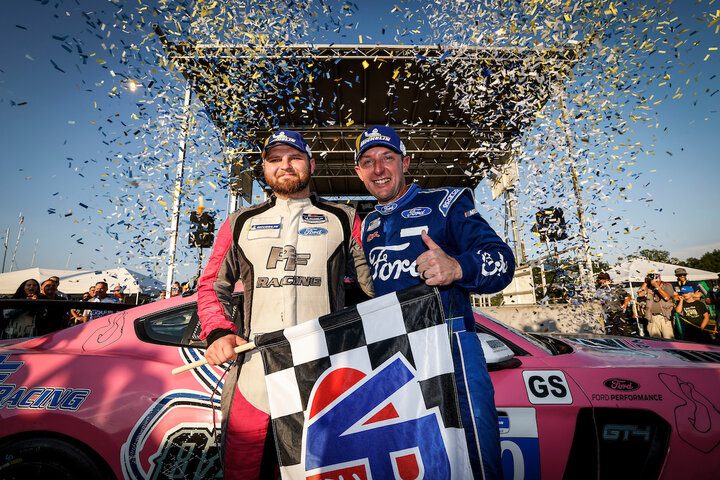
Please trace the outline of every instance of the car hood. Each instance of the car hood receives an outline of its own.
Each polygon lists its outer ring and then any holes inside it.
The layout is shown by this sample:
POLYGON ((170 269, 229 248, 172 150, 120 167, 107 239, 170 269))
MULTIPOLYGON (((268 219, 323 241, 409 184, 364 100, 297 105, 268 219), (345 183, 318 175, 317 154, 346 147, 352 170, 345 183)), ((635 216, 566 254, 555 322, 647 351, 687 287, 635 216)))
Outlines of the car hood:
POLYGON ((664 366, 668 367, 705 366, 712 368, 720 368, 720 347, 681 341, 666 341, 655 339, 603 335, 561 334, 550 334, 549 336, 561 341, 570 346, 574 352, 570 356, 591 367, 627 367, 629 363, 634 367, 653 367, 664 366))

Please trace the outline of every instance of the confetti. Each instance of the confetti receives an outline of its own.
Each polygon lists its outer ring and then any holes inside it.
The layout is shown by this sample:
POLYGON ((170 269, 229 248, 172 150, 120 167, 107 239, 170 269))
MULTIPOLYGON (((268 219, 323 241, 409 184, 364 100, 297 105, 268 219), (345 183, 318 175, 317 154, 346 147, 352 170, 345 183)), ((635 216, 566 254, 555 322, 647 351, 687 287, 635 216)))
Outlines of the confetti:
MULTIPOLYGON (((131 258, 159 276, 163 275, 179 140, 182 132, 184 84, 179 74, 194 64, 174 65, 150 23, 158 21, 172 44, 247 45, 247 61, 228 71, 228 58, 209 50, 206 68, 220 72, 213 87, 226 93, 218 104, 204 103, 202 87, 193 94, 181 212, 189 212, 191 199, 202 193, 211 193, 216 209, 225 210, 230 150, 258 147, 243 144, 245 130, 272 128, 288 117, 330 128, 361 127, 360 106, 383 109, 387 117, 407 122, 407 129, 430 127, 440 110, 454 104, 458 116, 472 120, 480 132, 488 130, 465 173, 480 179, 495 165, 483 151, 511 152, 518 161, 521 181, 516 188, 520 217, 527 227, 538 208, 552 204, 574 212, 575 198, 569 179, 571 165, 578 172, 590 235, 608 240, 592 246, 599 256, 622 251, 632 235, 653 235, 644 218, 631 227, 609 209, 623 209, 623 203, 655 203, 643 191, 653 188, 654 167, 666 149, 635 140, 637 130, 666 134, 656 112, 680 102, 716 100, 718 89, 704 78, 697 82, 698 64, 706 68, 717 60, 717 47, 704 41, 703 30, 720 28, 720 13, 706 0, 703 18, 684 18, 672 13, 672 2, 569 2, 558 0, 524 2, 430 1, 411 8, 409 3, 388 4, 372 30, 362 23, 367 7, 349 2, 289 2, 280 9, 268 1, 184 2, 106 2, 102 8, 83 11, 80 2, 64 13, 61 2, 42 1, 42 8, 57 16, 57 28, 50 29, 53 49, 48 53, 35 52, 32 66, 43 65, 75 79, 92 111, 92 120, 73 113, 64 128, 94 132, 86 137, 96 157, 58 155, 65 173, 82 182, 83 190, 76 193, 69 184, 48 197, 48 214, 69 217, 88 230, 84 242, 93 244, 112 239, 102 250, 110 258, 131 258), (299 65, 290 53, 271 58, 275 45, 357 42, 370 49, 379 31, 384 44, 447 45, 442 54, 433 56, 419 49, 406 65, 369 58, 360 62, 362 69, 345 77, 310 64, 299 65), (389 77, 390 92, 378 106, 375 96, 358 91, 357 99, 323 98, 307 103, 304 91, 327 82, 350 88, 375 71, 389 77), (412 118, 412 107, 392 104, 393 89, 415 89, 438 104, 412 118), (509 55, 504 63, 482 60, 464 65, 455 58, 477 48, 509 55), (555 91, 544 94, 538 85, 550 78, 562 78, 564 105, 555 91), (578 60, 561 57, 547 62, 547 52, 582 52, 578 60), (67 16, 81 20, 82 29, 63 30, 67 16), (268 99, 283 98, 282 111, 267 111, 268 99), (230 128, 219 133, 212 122, 221 117, 230 128), (487 109, 499 97, 506 99, 501 110, 487 109), (78 204, 83 208, 74 215, 68 207, 78 204), (434 84, 425 69, 441 80, 434 84)), ((18 93, 18 100, 6 99, 19 116, 38 107, 34 99, 18 93)), ((482 207, 503 216, 502 208, 488 202, 482 207)), ((566 246, 579 243, 576 230, 566 246)), ((532 255, 542 254, 544 246, 532 247, 532 255)), ((32 28, 15 24, 19 35, 32 28)), ((188 227, 183 216, 180 229, 188 227)))

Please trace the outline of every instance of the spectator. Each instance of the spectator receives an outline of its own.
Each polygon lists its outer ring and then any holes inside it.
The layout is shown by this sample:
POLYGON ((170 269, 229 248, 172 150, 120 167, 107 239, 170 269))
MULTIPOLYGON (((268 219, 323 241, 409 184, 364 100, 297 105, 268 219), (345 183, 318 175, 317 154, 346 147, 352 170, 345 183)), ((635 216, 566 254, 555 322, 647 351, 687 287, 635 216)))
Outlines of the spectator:
POLYGON ((695 298, 695 293, 693 287, 689 285, 685 285, 680 289, 681 296, 675 309, 683 322, 684 339, 700 343, 712 343, 717 332, 717 323, 714 324, 712 334, 706 330, 710 323, 710 316, 708 311, 703 302, 695 298))
POLYGON ((674 306, 673 300, 674 292, 672 286, 662 281, 659 274, 652 271, 647 274, 644 284, 638 289, 638 296, 646 299, 645 317, 648 322, 648 332, 650 336, 670 339, 674 338, 674 336, 671 318, 674 306))
POLYGON ((631 299, 625 290, 618 286, 613 286, 610 275, 604 272, 598 274, 594 299, 600 302, 602 306, 605 318, 605 330, 607 334, 618 335, 628 335, 633 333, 631 327, 628 322, 626 312, 631 299))
POLYGON ((693 296, 695 300, 699 300, 702 296, 702 293, 693 282, 688 282, 687 277, 687 272, 684 268, 680 267, 680 268, 675 269, 674 273, 677 279, 676 285, 674 288, 675 294, 673 299, 677 302, 682 298, 681 289, 685 286, 691 286, 693 289, 693 296))
POLYGON ((112 290, 112 292, 113 296, 117 299, 119 303, 123 303, 124 301, 125 296, 124 292, 125 286, 115 285, 112 290))
POLYGON ((57 285, 52 279, 46 279, 42 284, 40 290, 40 294, 38 298, 53 300, 60 300, 57 289, 57 285))
POLYGON ((155 301, 159 301, 165 299, 166 295, 166 290, 161 290, 158 295, 155 300, 155 301))
POLYGON ((171 297, 178 296, 181 292, 181 287, 180 283, 176 281, 176 282, 173 283, 171 289, 171 297))
MULTIPOLYGON (((88 302, 93 303, 119 303, 116 297, 107 295, 108 289, 108 284, 102 280, 101 282, 97 282, 94 288, 95 296, 88 302)), ((88 309, 83 312, 82 322, 86 322, 112 313, 112 311, 106 310, 88 309)))
MULTIPOLYGON (((72 309, 70 311, 71 320, 70 318, 70 324, 72 325, 80 323, 83 323, 83 314, 84 310, 72 309)), ((93 297, 90 291, 83 293, 81 301, 86 302, 90 301, 93 297)), ((90 288, 94 291, 94 286, 90 288)))
POLYGON ((61 279, 57 276, 52 276, 47 279, 53 281, 56 285, 56 295, 58 299, 64 300, 68 300, 68 296, 64 293, 59 290, 60 280, 61 279))
MULTIPOLYGON (((70 314, 67 308, 62 306, 58 307, 49 306, 41 313, 36 316, 35 335, 42 335, 60 330, 68 326, 70 314)), ((41 290, 40 299, 55 300, 61 300, 57 294, 57 285, 55 281, 48 279, 41 284, 41 290)))
MULTIPOLYGON (((30 337, 35 335, 35 323, 36 311, 19 308, 4 310, 2 318, 0 318, 0 338, 5 339, 23 338, 30 337)), ((17 299, 33 300, 37 299, 40 293, 40 284, 34 279, 29 279, 22 282, 18 287, 12 298, 17 299)))
POLYGON ((34 279, 28 279, 20 284, 12 298, 15 299, 37 299, 40 292, 40 285, 38 281, 34 279))
POLYGON ((718 274, 718 279, 715 286, 711 291, 709 295, 710 304, 714 306, 715 314, 716 321, 720 321, 720 274, 718 274))

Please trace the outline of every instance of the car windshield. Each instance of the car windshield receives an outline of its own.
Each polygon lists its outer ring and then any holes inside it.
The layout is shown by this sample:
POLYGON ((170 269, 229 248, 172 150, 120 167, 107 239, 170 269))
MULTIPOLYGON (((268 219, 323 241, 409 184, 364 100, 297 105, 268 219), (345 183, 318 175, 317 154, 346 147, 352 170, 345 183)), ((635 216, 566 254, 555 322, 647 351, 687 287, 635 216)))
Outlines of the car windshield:
MULTIPOLYGON (((555 338, 540 334, 528 332, 524 332, 484 314, 482 315, 499 327, 519 337, 545 352, 551 355, 558 355, 572 352, 572 348, 568 345, 555 338)), ((506 340, 511 341, 511 339, 506 340)))
POLYGON ((529 336, 539 342, 546 346, 546 350, 550 350, 553 355, 560 355, 570 353, 573 351, 572 347, 566 343, 554 337, 542 334, 535 333, 531 333, 529 336))

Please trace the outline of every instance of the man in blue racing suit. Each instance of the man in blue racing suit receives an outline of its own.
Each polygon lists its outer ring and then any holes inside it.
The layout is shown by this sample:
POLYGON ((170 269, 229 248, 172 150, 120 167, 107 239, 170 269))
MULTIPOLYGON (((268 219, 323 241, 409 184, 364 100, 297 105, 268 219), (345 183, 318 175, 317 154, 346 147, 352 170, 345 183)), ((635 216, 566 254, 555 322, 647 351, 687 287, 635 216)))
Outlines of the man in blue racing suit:
POLYGON ((512 252, 476 210, 472 192, 465 188, 443 188, 423 190, 416 184, 407 185, 405 179, 411 159, 395 129, 385 126, 372 126, 356 139, 355 170, 367 189, 378 201, 377 207, 363 221, 361 237, 364 251, 372 275, 375 294, 379 296, 424 282, 439 289, 446 316, 453 329, 453 356, 455 361, 456 379, 473 471, 476 478, 502 478, 498 425, 493 390, 479 339, 476 334, 469 293, 493 293, 501 290, 511 282, 516 264, 512 252), (481 449, 473 448, 479 442, 481 449), (471 367, 464 370, 463 363, 471 367))

